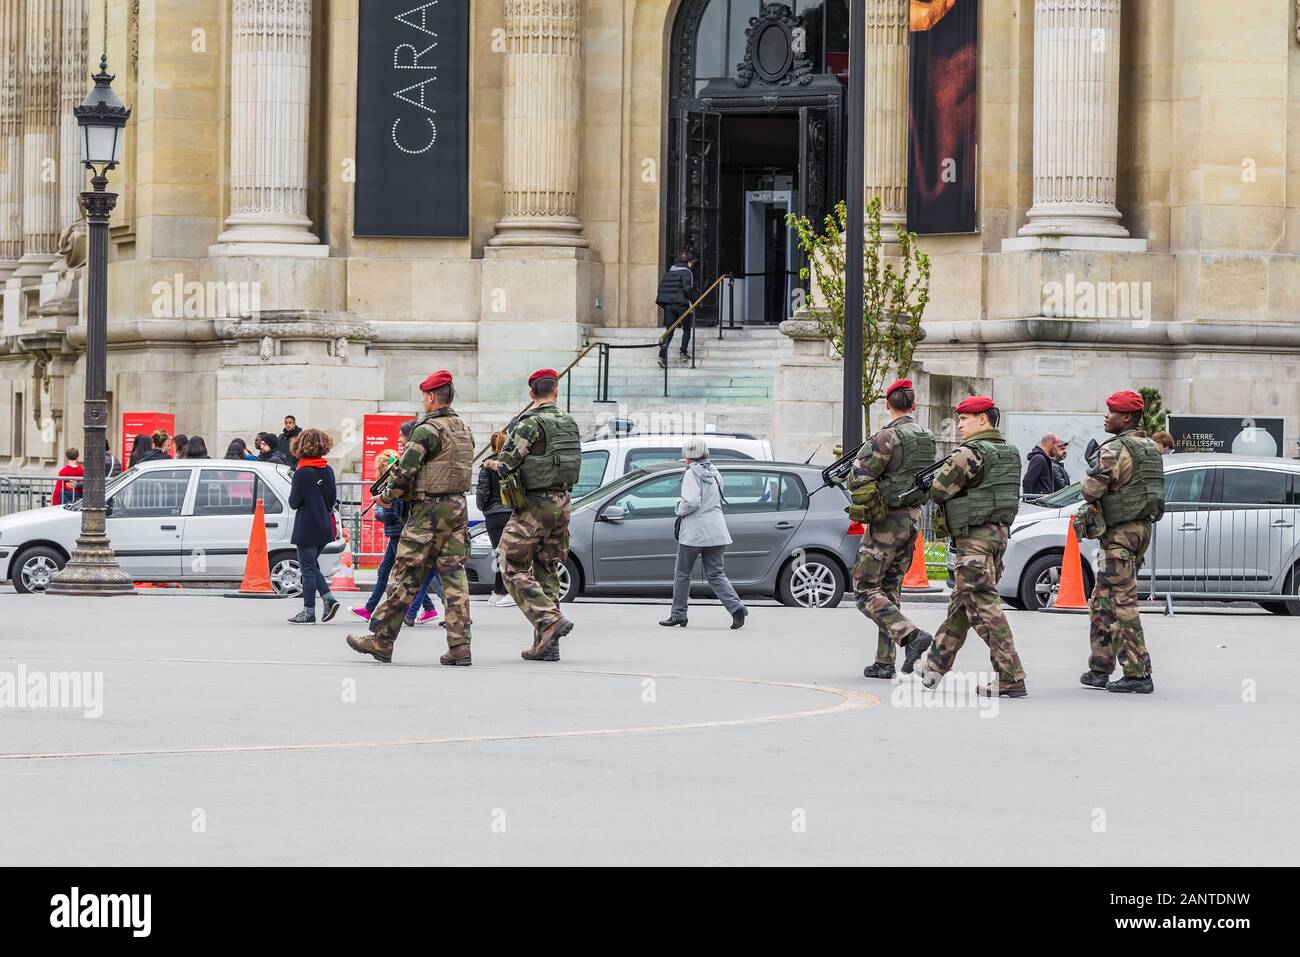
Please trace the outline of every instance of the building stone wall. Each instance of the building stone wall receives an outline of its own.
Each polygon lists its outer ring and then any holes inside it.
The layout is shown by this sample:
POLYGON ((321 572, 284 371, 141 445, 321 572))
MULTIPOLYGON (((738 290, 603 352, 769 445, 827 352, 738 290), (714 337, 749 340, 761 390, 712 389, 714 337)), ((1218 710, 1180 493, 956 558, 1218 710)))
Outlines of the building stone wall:
MULTIPOLYGON (((529 148, 513 112, 510 81, 530 47, 509 37, 515 0, 477 0, 472 4, 470 236, 462 239, 381 239, 351 235, 359 0, 312 0, 302 22, 310 33, 304 218, 298 242, 267 249, 239 234, 235 149, 248 132, 231 97, 240 63, 234 39, 249 9, 236 0, 109 0, 106 39, 98 4, 88 5, 87 51, 106 49, 117 92, 133 108, 124 163, 111 179, 122 196, 111 233, 109 383, 115 424, 126 410, 175 411, 179 429, 205 435, 211 447, 276 423, 285 411, 338 433, 371 410, 415 409, 414 385, 434 367, 454 371, 463 403, 493 410, 516 401, 523 372, 542 364, 563 367, 601 327, 655 325, 654 292, 660 269, 668 44, 678 0, 547 0, 537 7, 581 40, 567 49, 578 110, 574 158, 556 155, 545 188, 577 182, 570 218, 564 222, 520 221, 505 200, 511 151, 529 148), (339 354, 337 338, 231 339, 240 307, 206 305, 196 316, 159 307, 177 276, 181 285, 257 283, 261 310, 368 324, 339 354)), ((1300 427, 1300 138, 1300 53, 1293 0, 1252 0, 1248 15, 1232 0, 1085 0, 1070 7, 1103 23, 1118 51, 1117 83, 1087 86, 1090 108, 1115 117, 1116 143, 1068 159, 1081 168, 1114 168, 1114 208, 1128 237, 1100 236, 1086 228, 1040 233, 1044 151, 1057 148, 1034 117, 1047 66, 1036 46, 1036 19, 1057 0, 982 0, 979 54, 979 233, 922 240, 935 265, 926 341, 916 355, 928 374, 984 382, 1008 411, 1091 411, 1114 388, 1157 386, 1172 410, 1285 416, 1289 447, 1300 427), (1096 305, 1122 288, 1134 290, 1141 314, 1099 315, 1096 305), (1064 292, 1093 289, 1092 313, 1064 292)), ((4 326, 0 339, 0 470, 50 471, 64 446, 81 444, 80 268, 46 261, 45 234, 6 220, 0 226, 4 326)), ((0 133, 0 209, 12 209, 12 184, 23 181, 24 114, 6 100, 0 133)), ((791 401, 809 400, 824 385, 785 367, 777 371, 776 429, 785 430, 791 401)), ((48 16, 48 0, 23 0, 0 23, 24 43, 29 9, 48 16)), ((891 115, 896 77, 872 93, 872 115, 891 115)), ((867 172, 878 192, 896 172, 884 161, 867 172)), ((55 196, 69 196, 70 163, 53 156, 64 180, 55 196)), ((816 413, 835 427, 834 395, 816 413)), ((23 77, 26 64, 0 58, 0 67, 23 77)), ((77 93, 60 77, 59 102, 77 93)))

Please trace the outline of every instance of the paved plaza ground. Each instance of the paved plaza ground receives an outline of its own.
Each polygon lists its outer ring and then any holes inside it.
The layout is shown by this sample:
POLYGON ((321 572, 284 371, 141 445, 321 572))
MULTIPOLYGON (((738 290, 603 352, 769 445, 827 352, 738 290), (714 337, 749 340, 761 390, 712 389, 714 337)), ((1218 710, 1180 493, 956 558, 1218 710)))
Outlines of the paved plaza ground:
MULTIPOLYGON (((1244 608, 1144 616, 1158 690, 1154 696, 1119 696, 1080 687, 1088 649, 1086 617, 1008 612, 1028 674, 1030 698, 989 704, 966 693, 989 667, 983 644, 973 633, 942 696, 920 693, 918 683, 867 681, 861 673, 874 648, 874 631, 848 602, 836 610, 808 611, 755 602, 747 627, 735 632, 717 604, 695 604, 688 630, 659 628, 666 604, 642 601, 579 602, 566 608, 577 624, 558 664, 532 664, 518 658, 529 637, 518 611, 475 600, 474 668, 440 668, 444 632, 428 625, 403 632, 393 666, 382 666, 347 649, 343 637, 359 623, 344 612, 330 625, 289 626, 294 603, 173 592, 114 599, 28 597, 0 591, 0 682, 70 671, 102 673, 102 710, 0 705, 0 864, 811 864, 1293 864, 1300 855, 1293 806, 1300 780, 1300 623, 1244 608)), ((921 626, 936 629, 943 607, 912 606, 921 626)))

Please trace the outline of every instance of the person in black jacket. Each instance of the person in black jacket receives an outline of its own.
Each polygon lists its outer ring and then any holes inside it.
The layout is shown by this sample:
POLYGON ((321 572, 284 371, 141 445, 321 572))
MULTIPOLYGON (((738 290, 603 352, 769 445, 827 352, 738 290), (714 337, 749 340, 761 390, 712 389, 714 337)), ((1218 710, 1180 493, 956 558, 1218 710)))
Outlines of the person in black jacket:
POLYGON ((151 440, 149 435, 141 433, 135 436, 133 442, 133 446, 129 456, 128 467, 133 467, 142 461, 146 460, 151 450, 151 440))
MULTIPOLYGON (((476 490, 476 504, 484 516, 489 539, 494 552, 498 547, 504 529, 512 514, 512 509, 502 503, 500 495, 500 479, 494 469, 480 468, 476 490)), ((499 566, 494 579, 492 594, 488 603, 498 606, 510 606, 516 603, 505 587, 499 566)), ((487 461, 494 461, 507 439, 506 432, 494 432, 491 437, 492 452, 487 461)))
MULTIPOLYGON (((694 258, 689 252, 681 252, 677 258, 677 262, 666 271, 660 281, 655 303, 662 309, 664 327, 671 327, 688 309, 691 304, 694 286, 693 272, 694 258)), ((694 324, 694 314, 690 314, 681 325, 682 335, 680 354, 683 360, 687 358, 694 324)), ((661 368, 666 368, 669 348, 674 334, 670 329, 661 339, 658 362, 661 368)))
POLYGON ((1058 484, 1059 476, 1056 466, 1057 449, 1060 443, 1054 434, 1048 433, 1028 454, 1022 485, 1024 495, 1046 495, 1063 488, 1064 484, 1058 484))
POLYGON ((297 458, 293 452, 292 441, 304 432, 296 423, 296 417, 289 415, 284 417, 284 429, 278 437, 278 450, 290 468, 296 468, 297 458))
POLYGON ((148 454, 141 461, 170 460, 171 456, 167 452, 167 447, 170 437, 164 430, 160 429, 154 432, 151 437, 151 442, 152 448, 148 454))
POLYGON ((296 547, 302 583, 304 607, 297 615, 288 620, 292 623, 315 623, 315 597, 318 592, 324 601, 322 621, 329 622, 337 612, 339 605, 319 567, 320 550, 335 540, 336 534, 332 514, 337 502, 335 475, 324 457, 329 451, 332 443, 325 433, 316 429, 307 429, 298 438, 299 465, 293 475, 288 506, 296 511, 291 541, 296 547))
POLYGON ((267 432, 259 432, 256 437, 254 445, 258 461, 269 462, 282 465, 289 465, 288 461, 278 448, 278 438, 275 434, 267 432))

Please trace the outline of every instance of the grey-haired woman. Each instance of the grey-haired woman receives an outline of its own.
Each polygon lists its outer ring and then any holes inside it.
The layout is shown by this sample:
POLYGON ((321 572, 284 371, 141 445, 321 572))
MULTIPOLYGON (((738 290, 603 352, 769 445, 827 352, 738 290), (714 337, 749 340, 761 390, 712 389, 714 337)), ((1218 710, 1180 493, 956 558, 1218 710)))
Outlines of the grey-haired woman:
POLYGON ((723 554, 731 540, 722 510, 722 477, 710 460, 706 442, 699 436, 688 438, 682 449, 682 456, 687 465, 676 507, 678 548, 675 567, 672 610, 669 618, 659 623, 664 626, 686 626, 688 603, 692 572, 697 560, 703 561, 706 579, 714 593, 732 617, 731 629, 743 628, 747 611, 726 575, 723 554))

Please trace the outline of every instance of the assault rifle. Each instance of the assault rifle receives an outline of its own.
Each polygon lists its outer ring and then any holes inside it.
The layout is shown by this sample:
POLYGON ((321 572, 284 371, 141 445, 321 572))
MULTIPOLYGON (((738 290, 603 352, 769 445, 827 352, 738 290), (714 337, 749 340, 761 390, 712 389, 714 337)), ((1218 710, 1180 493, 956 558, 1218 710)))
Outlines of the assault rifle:
POLYGON ((367 513, 376 505, 378 499, 389 487, 391 483, 391 474, 397 463, 395 460, 385 470, 370 486, 370 492, 372 497, 372 501, 361 514, 360 518, 364 518, 367 513))
POLYGON ((842 486, 853 466, 859 453, 867 443, 865 441, 848 453, 844 455, 822 471, 821 475, 825 486, 836 485, 842 486))

